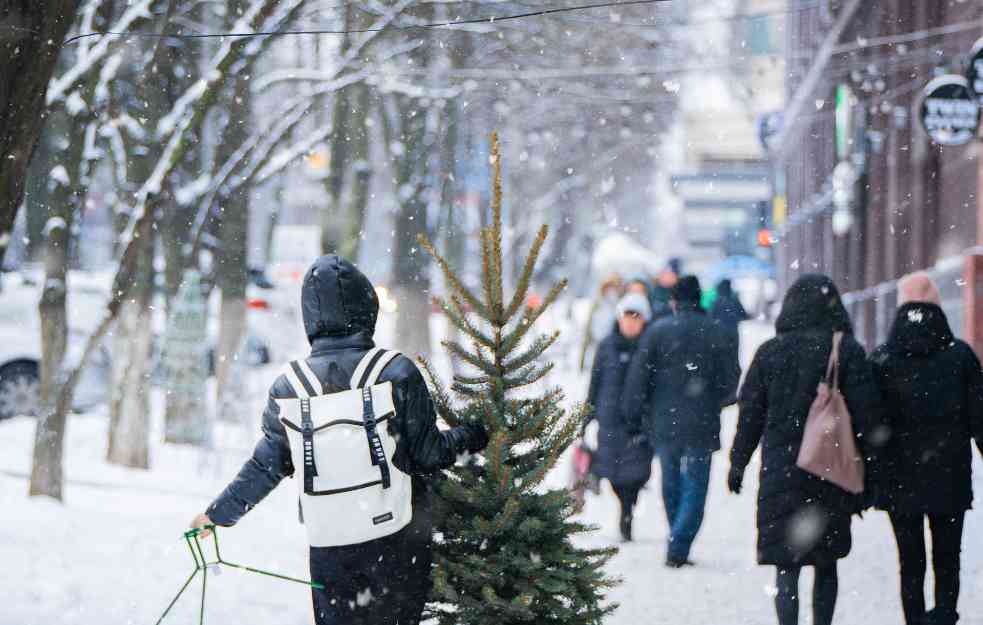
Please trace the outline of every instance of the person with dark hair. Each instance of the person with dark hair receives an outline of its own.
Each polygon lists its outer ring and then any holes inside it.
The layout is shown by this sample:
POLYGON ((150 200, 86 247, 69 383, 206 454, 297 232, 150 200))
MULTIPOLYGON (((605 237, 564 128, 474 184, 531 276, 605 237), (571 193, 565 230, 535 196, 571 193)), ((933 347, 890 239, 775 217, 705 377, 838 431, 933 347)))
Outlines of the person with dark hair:
POLYGON ((671 304, 674 314, 656 322, 645 331, 629 367, 623 398, 622 410, 632 429, 649 440, 658 454, 662 470, 662 493, 670 530, 666 559, 666 566, 677 568, 691 564, 690 551, 702 523, 708 488, 712 453, 720 449, 720 412, 727 398, 732 397, 740 376, 739 365, 720 328, 709 319, 700 306, 701 290, 696 276, 685 276, 672 289, 671 304))
POLYGON ((939 292, 926 274, 919 273, 904 277, 899 284, 899 307, 887 341, 870 356, 883 400, 889 437, 876 471, 876 505, 889 513, 899 552, 902 604, 906 625, 955 625, 958 619, 957 605, 960 587, 960 555, 964 516, 972 501, 972 438, 983 454, 983 374, 979 360, 969 345, 955 338, 940 304, 939 292), (924 586, 927 565, 925 535, 926 518, 931 531, 935 592, 935 608, 926 613, 924 586))
POLYGON ((850 320, 834 283, 824 275, 804 275, 787 291, 776 327, 777 336, 762 345, 756 353, 740 391, 738 429, 731 449, 728 488, 732 493, 740 493, 745 470, 759 444, 762 450, 757 513, 757 557, 759 564, 777 567, 775 602, 779 625, 797 625, 799 613, 799 579, 802 566, 814 566, 813 624, 831 625, 838 592, 837 561, 851 550, 851 516, 862 509, 862 498, 796 467, 807 417, 821 381, 826 378, 835 332, 843 333, 839 351, 838 381, 853 421, 853 430, 863 453, 872 453, 871 442, 879 422, 879 393, 863 347, 853 338, 850 320))
POLYGON ((599 345, 592 368, 587 401, 594 408, 588 421, 596 419, 599 425, 597 449, 594 455, 591 471, 599 477, 608 479, 620 503, 621 509, 619 526, 622 540, 628 542, 632 540, 633 511, 640 491, 649 480, 651 473, 652 452, 646 441, 632 441, 632 434, 622 413, 620 404, 629 362, 636 349, 643 330, 651 318, 651 311, 648 299, 638 293, 628 293, 619 302, 617 308, 617 320, 610 333, 599 345))
POLYGON ((263 436, 239 473, 204 513, 197 515, 190 524, 207 536, 209 525, 232 527, 286 477, 295 475, 299 492, 296 509, 308 532, 311 578, 324 586, 313 590, 314 618, 316 625, 412 625, 419 623, 430 589, 432 531, 429 511, 428 484, 438 470, 452 466, 459 454, 483 449, 489 440, 484 428, 470 424, 442 431, 437 428, 435 408, 422 374, 408 357, 375 346, 373 337, 380 304, 371 282, 349 261, 334 255, 321 256, 304 276, 301 299, 304 326, 311 345, 310 357, 289 363, 271 388, 262 423, 263 436))

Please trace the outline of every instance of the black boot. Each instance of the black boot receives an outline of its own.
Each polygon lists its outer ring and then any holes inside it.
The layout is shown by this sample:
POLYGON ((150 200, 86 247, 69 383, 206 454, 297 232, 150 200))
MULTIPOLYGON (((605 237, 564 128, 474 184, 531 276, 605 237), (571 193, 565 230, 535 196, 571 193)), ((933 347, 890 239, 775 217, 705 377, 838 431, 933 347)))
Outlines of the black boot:
POLYGON ((956 625, 959 619, 959 615, 955 611, 943 610, 936 608, 929 611, 922 622, 922 625, 956 625))
POLYGON ((620 529, 621 537, 623 542, 632 542, 632 516, 627 514, 622 514, 620 522, 620 529))

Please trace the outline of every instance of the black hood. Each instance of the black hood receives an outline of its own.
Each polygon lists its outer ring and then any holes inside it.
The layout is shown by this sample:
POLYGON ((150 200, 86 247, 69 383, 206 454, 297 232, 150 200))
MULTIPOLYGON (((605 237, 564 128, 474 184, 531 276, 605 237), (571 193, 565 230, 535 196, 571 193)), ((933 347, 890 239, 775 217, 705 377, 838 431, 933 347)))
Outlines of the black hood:
POLYGON ((371 282, 352 263, 336 255, 326 255, 317 259, 305 275, 302 290, 302 313, 306 333, 310 341, 322 337, 343 337, 363 332, 374 333, 379 307, 378 298, 371 282))
POLYGON ((945 314, 941 308, 935 304, 920 302, 911 302, 901 306, 898 310, 886 344, 890 352, 909 354, 929 354, 944 349, 953 343, 954 337, 945 314))
POLYGON ((838 331, 852 333, 852 326, 847 312, 842 302, 837 288, 831 279, 822 274, 806 274, 801 277, 790 287, 785 296, 780 314, 776 322, 776 332, 781 333, 806 330, 838 331))

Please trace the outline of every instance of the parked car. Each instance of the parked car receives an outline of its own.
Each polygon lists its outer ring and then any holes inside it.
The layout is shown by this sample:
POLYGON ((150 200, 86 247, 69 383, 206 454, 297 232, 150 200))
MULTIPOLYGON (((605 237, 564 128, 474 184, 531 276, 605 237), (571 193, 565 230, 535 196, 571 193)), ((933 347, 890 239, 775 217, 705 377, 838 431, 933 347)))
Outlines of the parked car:
MULTIPOLYGON (((26 275, 7 274, 0 292, 0 420, 23 415, 37 415, 39 408, 41 345, 40 341, 41 331, 38 306, 42 286, 26 275)), ((79 362, 86 339, 99 321, 107 299, 108 282, 98 275, 74 273, 70 274, 71 296, 69 303, 69 335, 67 343, 66 366, 73 367, 79 362)), ((110 355, 105 346, 100 346, 84 371, 76 391, 73 408, 81 412, 107 400, 110 376, 110 355)))

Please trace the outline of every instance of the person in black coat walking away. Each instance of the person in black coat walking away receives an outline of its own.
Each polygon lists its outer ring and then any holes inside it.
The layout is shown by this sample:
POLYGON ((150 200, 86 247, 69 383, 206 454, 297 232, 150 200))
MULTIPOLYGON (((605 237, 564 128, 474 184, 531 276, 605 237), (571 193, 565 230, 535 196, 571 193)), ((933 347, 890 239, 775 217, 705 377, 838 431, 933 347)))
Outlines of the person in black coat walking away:
POLYGON ((628 293, 617 304, 617 321, 612 331, 600 344, 593 363, 587 401, 594 408, 590 420, 596 419, 599 425, 598 442, 592 465, 592 472, 599 477, 608 479, 620 502, 621 510, 619 526, 623 542, 632 541, 633 510, 640 491, 649 480, 651 473, 652 451, 646 440, 634 438, 626 420, 622 414, 620 405, 629 364, 636 349, 645 325, 651 318, 651 307, 646 297, 638 293, 628 293))
POLYGON ((796 467, 808 412, 827 369, 834 332, 843 332, 839 360, 839 387, 845 397, 862 451, 879 423, 879 393, 863 348, 853 337, 850 321, 834 283, 824 275, 805 275, 795 282, 786 294, 776 326, 777 336, 762 345, 755 355, 739 394, 740 418, 732 448, 728 486, 732 493, 740 493, 745 469, 760 443, 762 452, 757 514, 757 556, 759 564, 777 567, 775 602, 780 625, 797 625, 799 612, 798 587, 801 566, 815 567, 813 599, 814 625, 831 625, 838 591, 837 560, 849 554, 851 547, 851 516, 861 510, 862 499, 796 467))
POLYGON ((913 274, 899 281, 899 308, 888 340, 870 356, 885 406, 885 419, 890 436, 875 472, 877 506, 889 512, 899 551, 902 604, 907 625, 953 625, 958 621, 957 604, 960 582, 960 551, 964 516, 972 501, 971 462, 971 437, 983 454, 983 370, 971 347, 953 335, 940 303, 938 291, 926 274, 913 274), (935 608, 926 614, 924 592, 926 557, 924 526, 926 516, 932 533, 932 552, 935 581, 935 608))
POLYGON ((659 457, 662 470, 662 493, 670 530, 666 565, 675 569, 690 564, 690 550, 702 523, 708 488, 712 453, 720 449, 720 412, 728 397, 732 397, 740 376, 739 364, 720 328, 708 318, 700 306, 701 292, 698 280, 691 275, 680 279, 673 289, 671 303, 674 314, 654 323, 645 331, 628 371, 622 408, 632 430, 642 433, 653 445, 659 457))
MULTIPOLYGON (((418 623, 429 594, 432 532, 429 512, 428 485, 436 472, 453 464, 460 453, 483 450, 489 439, 481 426, 464 426, 442 431, 437 428, 435 408, 423 377, 409 358, 375 349, 373 337, 380 304, 371 283, 353 264, 336 255, 321 256, 306 273, 301 292, 303 320, 312 351, 307 359, 294 362, 273 384, 262 420, 262 435, 249 461, 207 510, 193 519, 192 527, 231 526, 267 496, 285 477, 295 475, 303 489, 298 502, 302 521, 309 529, 311 578, 325 587, 312 590, 316 625, 413 625, 418 623), (375 377, 391 395, 393 413, 380 416, 374 427, 387 429, 387 442, 396 441, 392 459, 378 458, 381 479, 349 488, 308 492, 307 481, 341 479, 350 468, 318 453, 319 435, 314 437, 311 457, 295 458, 309 443, 291 442, 284 424, 297 429, 281 412, 307 400, 307 420, 313 403, 327 394, 349 391, 375 377), (412 504, 408 519, 401 508, 369 520, 369 525, 381 528, 388 523, 408 523, 399 530, 362 542, 335 542, 333 538, 350 532, 360 518, 357 504, 341 519, 318 514, 318 503, 356 491, 363 501, 377 501, 391 475, 395 485, 401 474, 409 477, 412 504), (322 546, 316 535, 330 543, 322 546)), ((376 460, 363 433, 366 462, 376 460)), ((385 455, 390 453, 379 437, 375 439, 385 455)), ((361 413, 343 417, 361 419, 361 413)))
POLYGON ((723 328, 735 358, 739 358, 740 348, 740 332, 739 327, 741 323, 750 319, 738 296, 733 290, 731 280, 723 279, 716 285, 716 298, 711 306, 710 313, 711 318, 723 328))

